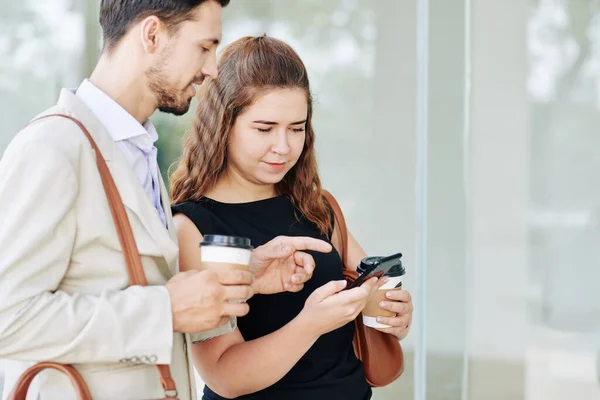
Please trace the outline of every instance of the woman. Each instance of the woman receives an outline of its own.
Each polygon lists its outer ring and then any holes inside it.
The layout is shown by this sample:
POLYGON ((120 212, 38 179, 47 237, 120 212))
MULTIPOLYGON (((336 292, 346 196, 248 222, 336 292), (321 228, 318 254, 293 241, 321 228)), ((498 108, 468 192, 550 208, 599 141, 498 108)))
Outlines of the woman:
MULTIPOLYGON (((331 242, 339 249, 339 232, 334 223, 332 209, 323 197, 314 150, 314 134, 311 122, 312 102, 307 74, 301 59, 286 43, 264 36, 242 38, 225 49, 219 62, 219 76, 201 86, 196 122, 185 143, 183 157, 172 176, 172 196, 180 246, 181 269, 200 268, 198 244, 204 234, 225 234, 249 237, 255 247, 281 235, 313 237, 331 242)), ((358 288, 344 291, 343 268, 338 252, 313 254, 316 266, 312 278, 300 291, 266 295, 279 290, 267 287, 255 287, 255 296, 249 300, 250 314, 238 320, 238 327, 233 333, 195 344, 193 350, 194 364, 206 383, 203 399, 218 400, 223 398, 266 399, 332 399, 361 400, 371 398, 371 390, 365 379, 363 367, 353 352, 353 321, 364 307, 369 296, 378 286, 373 280, 358 288)), ((393 327, 383 330, 402 339, 406 336, 412 313, 410 294, 400 290, 384 307, 399 316, 380 320, 393 327)), ((349 268, 355 268, 366 254, 349 234, 349 268)))

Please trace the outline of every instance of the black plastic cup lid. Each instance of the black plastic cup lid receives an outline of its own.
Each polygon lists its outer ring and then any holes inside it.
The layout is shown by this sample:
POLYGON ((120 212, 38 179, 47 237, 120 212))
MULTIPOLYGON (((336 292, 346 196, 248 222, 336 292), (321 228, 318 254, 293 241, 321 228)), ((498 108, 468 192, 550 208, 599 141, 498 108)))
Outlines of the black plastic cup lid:
POLYGON ((252 250, 251 242, 249 238, 233 236, 223 235, 218 235, 208 234, 204 236, 204 241, 200 242, 200 246, 218 246, 239 248, 252 250))
POLYGON ((378 256, 373 256, 369 257, 363 258, 357 268, 357 272, 360 274, 364 273, 367 269, 371 268, 376 262, 383 258, 384 257, 378 256))
POLYGON ((401 262, 400 261, 390 269, 384 276, 393 277, 401 276, 405 275, 405 269, 401 262))

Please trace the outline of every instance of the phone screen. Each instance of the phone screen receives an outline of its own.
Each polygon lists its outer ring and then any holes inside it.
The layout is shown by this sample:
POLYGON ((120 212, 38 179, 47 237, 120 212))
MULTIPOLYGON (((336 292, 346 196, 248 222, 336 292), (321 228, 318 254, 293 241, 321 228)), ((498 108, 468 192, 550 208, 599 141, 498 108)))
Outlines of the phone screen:
POLYGON ((380 278, 390 271, 390 269, 399 264, 401 264, 402 253, 398 253, 385 257, 371 257, 363 259, 360 266, 356 269, 360 274, 356 281, 349 285, 348 285, 346 289, 350 289, 359 286, 367 280, 373 277, 377 277, 380 278))

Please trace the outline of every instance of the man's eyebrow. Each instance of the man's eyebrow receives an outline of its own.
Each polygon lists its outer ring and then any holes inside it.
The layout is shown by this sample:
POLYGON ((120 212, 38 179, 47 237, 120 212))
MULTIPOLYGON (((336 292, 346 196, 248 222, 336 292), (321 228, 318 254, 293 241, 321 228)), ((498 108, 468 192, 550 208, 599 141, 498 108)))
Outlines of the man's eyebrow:
POLYGON ((216 46, 218 46, 220 44, 220 40, 216 38, 206 38, 199 40, 203 42, 207 41, 210 42, 216 46))

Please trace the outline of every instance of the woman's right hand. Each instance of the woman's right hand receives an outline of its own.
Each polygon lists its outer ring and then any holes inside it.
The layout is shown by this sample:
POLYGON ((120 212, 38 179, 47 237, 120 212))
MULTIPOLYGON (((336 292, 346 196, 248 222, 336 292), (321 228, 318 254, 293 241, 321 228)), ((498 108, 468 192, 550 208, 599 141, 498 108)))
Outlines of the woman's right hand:
POLYGON ((304 307, 298 316, 304 327, 308 329, 318 336, 325 334, 345 325, 355 319, 365 307, 369 298, 379 287, 377 278, 372 278, 358 287, 347 290, 343 290, 346 286, 346 281, 332 281, 316 289, 307 299, 304 307))

